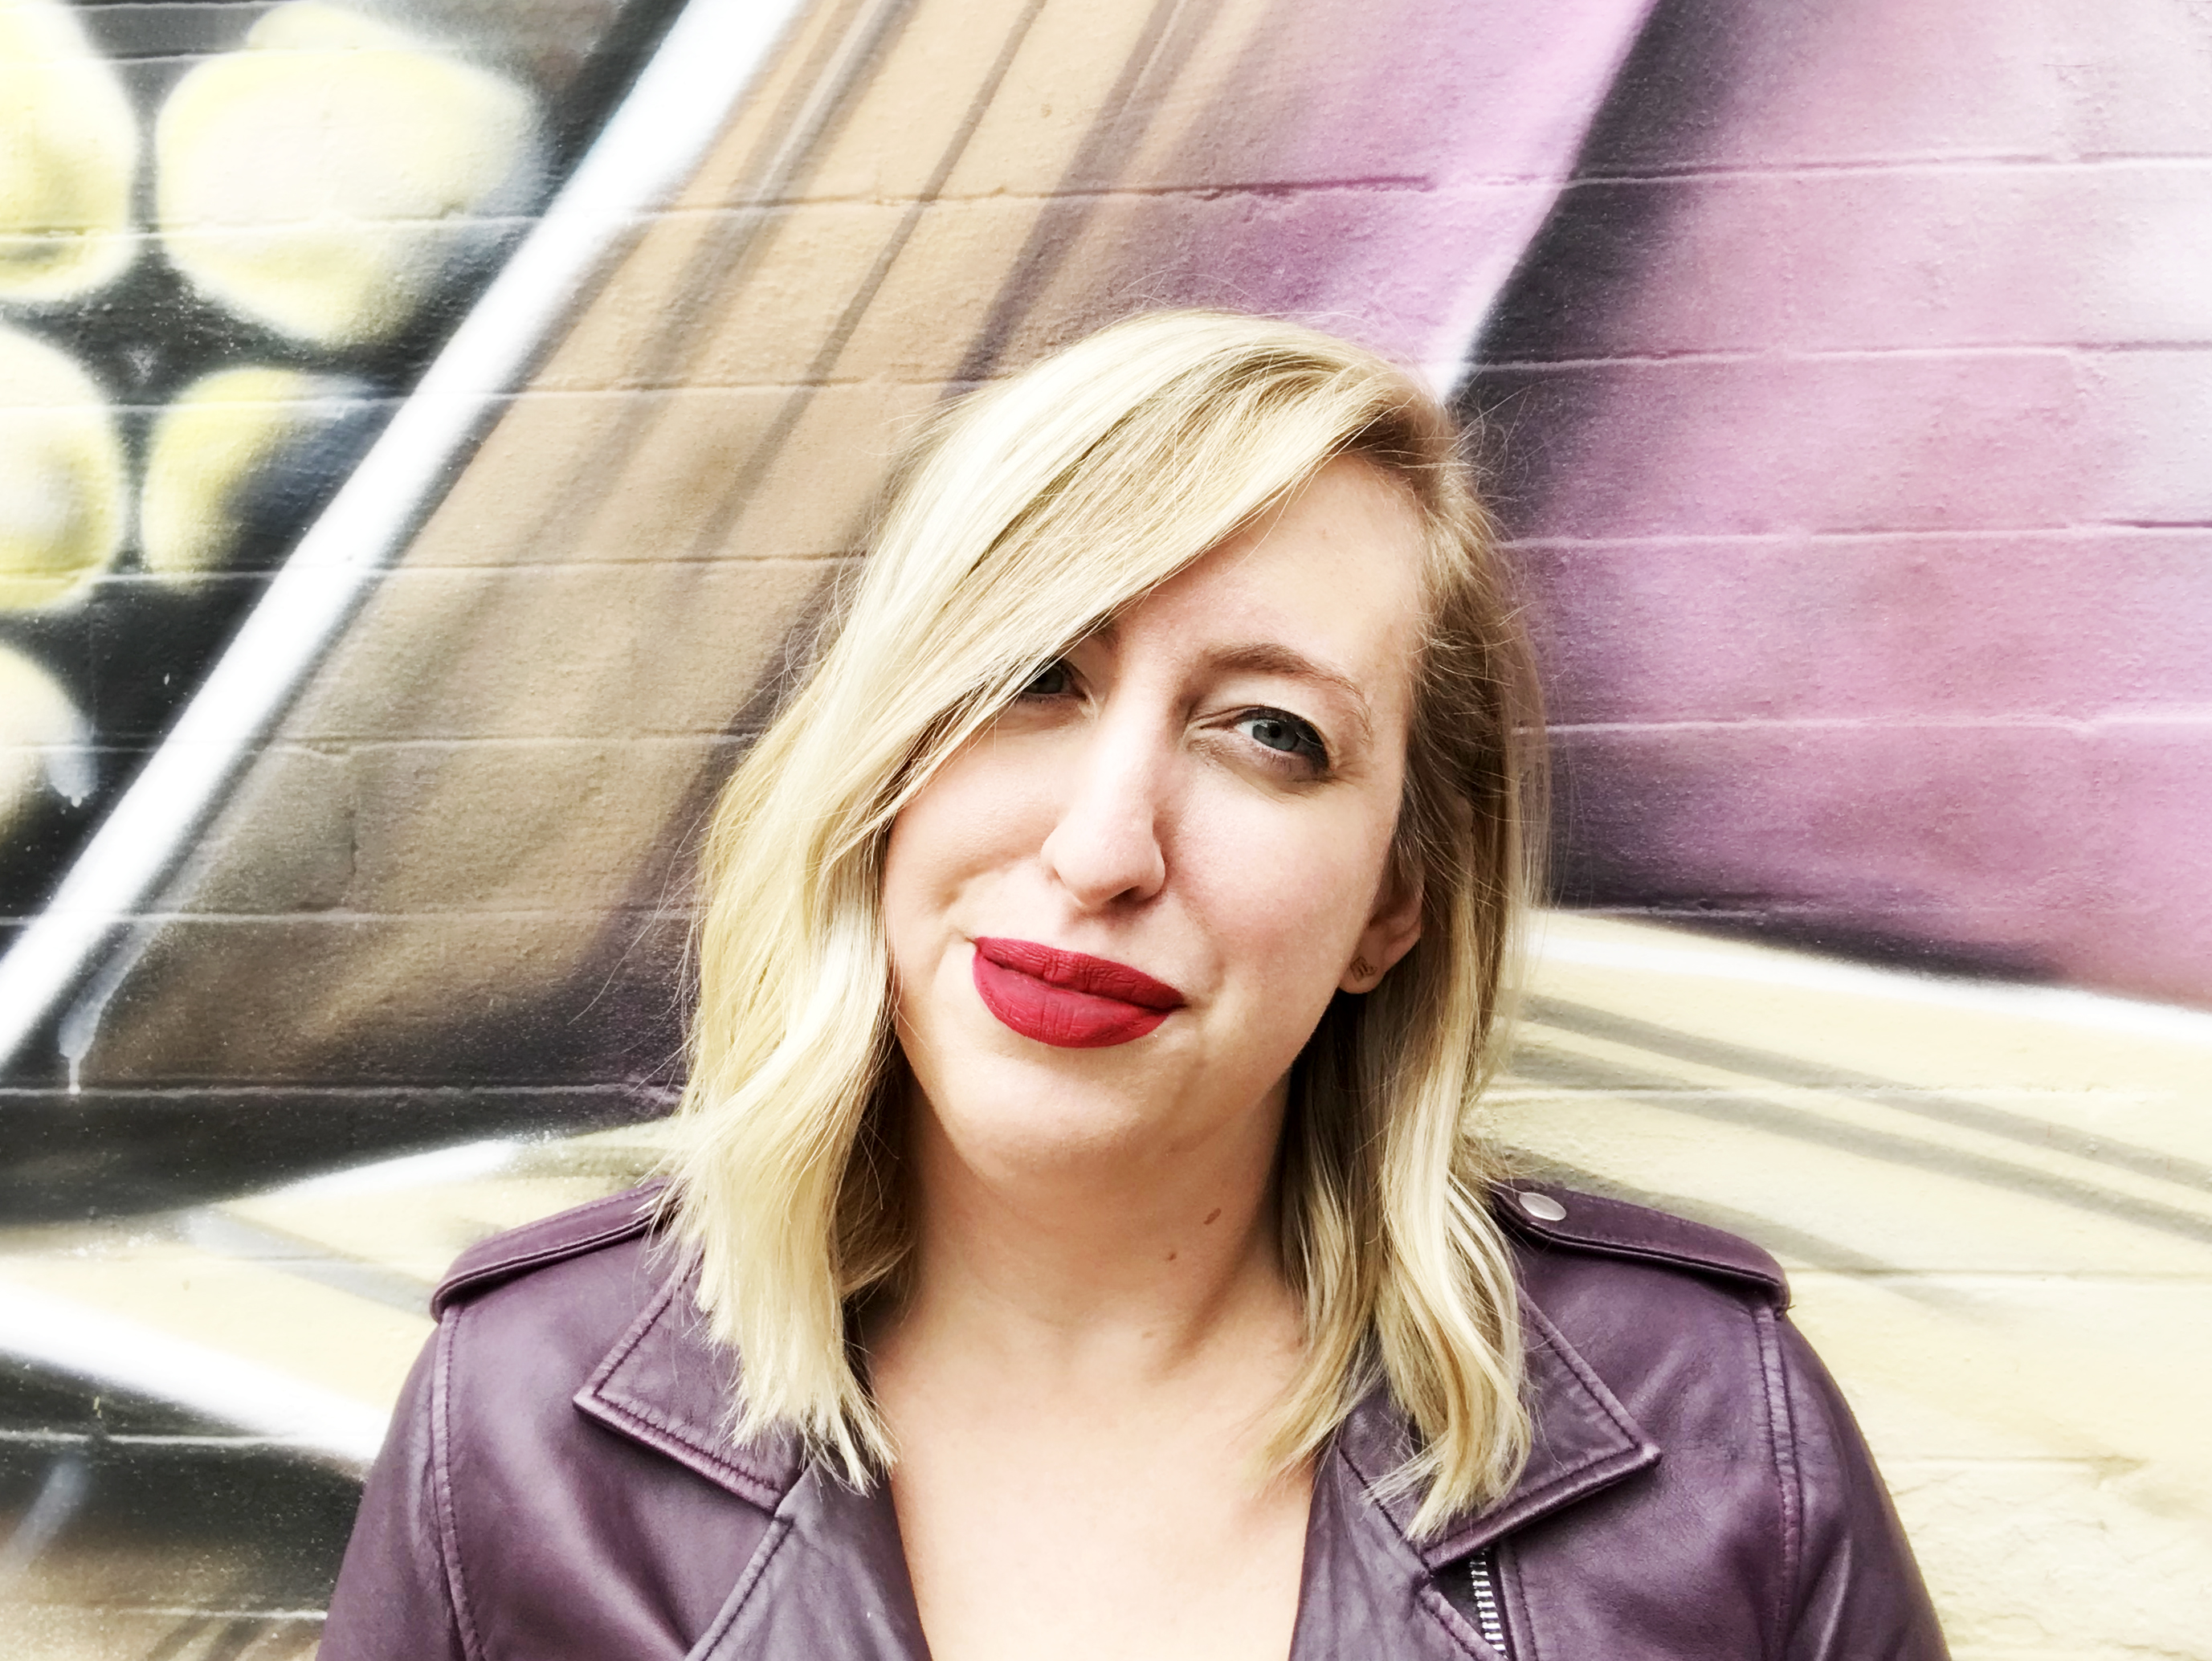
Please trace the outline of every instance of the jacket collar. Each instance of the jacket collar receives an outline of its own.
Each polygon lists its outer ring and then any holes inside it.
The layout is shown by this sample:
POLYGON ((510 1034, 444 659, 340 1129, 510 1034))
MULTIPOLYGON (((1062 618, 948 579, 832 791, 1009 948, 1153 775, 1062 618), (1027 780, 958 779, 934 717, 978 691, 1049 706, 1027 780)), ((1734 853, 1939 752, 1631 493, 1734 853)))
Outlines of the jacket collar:
MULTIPOLYGON (((1533 1417, 1531 1454, 1515 1487, 1502 1501, 1485 1510, 1449 1520, 1435 1536, 1414 1547, 1426 1568, 1433 1572, 1549 1513, 1553 1512, 1657 1462, 1662 1451, 1540 1308, 1524 1298, 1522 1305, 1528 1387, 1533 1417)), ((1337 1440, 1337 1457, 1353 1469, 1370 1493, 1415 1451, 1408 1422, 1378 1386, 1350 1415, 1337 1440)), ((1409 1538, 1418 1494, 1392 1494, 1376 1500, 1404 1538, 1409 1538)))
MULTIPOLYGON (((582 1412, 770 1514, 768 1533, 690 1661, 845 1655, 910 1661, 927 1656, 890 1495, 881 1485, 863 1494, 843 1485, 785 1432, 740 1446, 723 1427, 737 1381, 734 1362, 703 1332, 687 1274, 672 1275, 574 1398, 582 1412)), ((1656 1462, 1661 1451, 1539 1307, 1523 1299, 1528 1373, 1534 1421, 1531 1456, 1515 1488, 1497 1506, 1453 1521, 1426 1542, 1411 1536, 1415 1495, 1378 1495, 1378 1485, 1413 1452, 1409 1425, 1379 1384, 1352 1411, 1316 1475, 1292 1659, 1370 1651, 1419 1657, 1459 1658, 1488 1653, 1433 1585, 1437 1572, 1498 1539, 1656 1462)))
POLYGON ((798 1436, 783 1431, 744 1445, 734 1443, 726 1428, 728 1406, 735 1398, 738 1372, 734 1359, 707 1334, 692 1296, 694 1276, 682 1272, 670 1275, 573 1399, 584 1414, 673 1460, 761 1509, 774 1512, 796 1482, 805 1463, 798 1436))

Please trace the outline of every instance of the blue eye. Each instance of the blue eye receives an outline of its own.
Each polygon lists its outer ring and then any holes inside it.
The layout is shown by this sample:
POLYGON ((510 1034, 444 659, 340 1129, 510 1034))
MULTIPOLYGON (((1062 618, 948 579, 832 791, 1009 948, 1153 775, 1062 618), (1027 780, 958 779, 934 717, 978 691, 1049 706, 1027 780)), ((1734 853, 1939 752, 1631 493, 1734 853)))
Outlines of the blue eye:
POLYGON ((1310 723, 1285 711, 1262 709, 1249 711, 1238 718, 1235 727, 1263 748, 1285 756, 1305 759, 1316 771, 1327 768, 1328 759, 1326 747, 1316 730, 1310 723))

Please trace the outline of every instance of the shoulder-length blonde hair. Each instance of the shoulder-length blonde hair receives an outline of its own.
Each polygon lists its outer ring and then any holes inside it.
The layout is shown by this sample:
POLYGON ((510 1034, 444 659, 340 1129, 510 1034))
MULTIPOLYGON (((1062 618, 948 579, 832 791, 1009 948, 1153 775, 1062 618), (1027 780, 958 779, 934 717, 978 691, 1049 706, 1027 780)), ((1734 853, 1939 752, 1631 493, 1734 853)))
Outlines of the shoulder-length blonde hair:
POLYGON ((1267 1457, 1287 1470, 1317 1450, 1380 1372, 1417 1429, 1420 1452, 1397 1480, 1425 1489, 1419 1528, 1503 1494, 1527 1453, 1516 1297, 1506 1250, 1486 1208, 1487 1161, 1467 1116, 1495 1060, 1507 963, 1528 880, 1536 809, 1533 676, 1499 573, 1491 526, 1468 485, 1450 416, 1405 372, 1366 350, 1285 322, 1184 311, 1145 315, 1106 329, 949 408, 901 465, 844 619, 806 680, 723 790, 705 839, 684 1144, 669 1203, 699 1266, 698 1299, 715 1336, 742 1357, 737 1436, 793 1427, 859 1485, 894 1454, 848 1348, 848 1315, 861 1295, 896 1287, 912 1243, 899 1158, 902 1086, 879 891, 885 837, 902 806, 1051 660, 1340 456, 1358 456, 1405 488, 1425 526, 1427 628, 1414 653, 1417 692, 1395 859, 1422 885, 1420 940, 1371 993, 1336 996, 1297 1063, 1279 1162, 1282 1265, 1305 1306, 1307 1354, 1271 1426, 1267 1457))

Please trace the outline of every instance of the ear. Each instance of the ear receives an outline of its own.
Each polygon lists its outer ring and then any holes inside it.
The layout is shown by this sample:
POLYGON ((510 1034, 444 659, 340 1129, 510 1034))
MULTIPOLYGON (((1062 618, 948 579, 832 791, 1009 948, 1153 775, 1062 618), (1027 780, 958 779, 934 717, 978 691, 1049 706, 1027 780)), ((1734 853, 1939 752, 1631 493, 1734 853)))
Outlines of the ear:
POLYGON ((1370 991, 1420 937, 1424 888, 1420 873, 1394 855, 1389 860, 1377 895, 1376 908, 1356 944, 1354 952, 1340 979, 1340 989, 1354 994, 1370 991))

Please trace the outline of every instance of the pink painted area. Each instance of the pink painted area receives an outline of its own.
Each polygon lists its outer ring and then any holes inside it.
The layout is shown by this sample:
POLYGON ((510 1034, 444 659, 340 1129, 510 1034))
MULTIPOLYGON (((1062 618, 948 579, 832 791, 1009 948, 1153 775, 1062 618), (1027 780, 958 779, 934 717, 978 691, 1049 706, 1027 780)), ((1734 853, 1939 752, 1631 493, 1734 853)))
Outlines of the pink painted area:
POLYGON ((2088 510, 2100 519, 2124 523, 2212 525, 2212 353, 2198 340, 2169 349, 2107 353, 2077 362, 2084 418, 2095 437, 2099 458, 2088 510))
POLYGON ((1304 0, 1271 13, 1243 47, 1228 86, 1170 94, 1185 135, 1170 155, 1147 161, 1146 188, 1164 193, 1139 209, 1125 207, 1127 263, 1099 277, 1105 292, 1156 303, 1224 303, 1304 317, 1426 367, 1441 386, 1455 380, 1475 331, 1569 176, 1589 125, 1641 27, 1652 0, 1578 0, 1559 6, 1417 0, 1380 11, 1366 0, 1304 0))
POLYGON ((1569 871, 1589 897, 1629 909, 1732 914, 1853 948, 1889 946, 2152 995, 2212 1003, 2212 19, 2183 6, 1954 5, 1848 0, 1833 7, 1677 6, 1632 65, 1624 97, 1647 100, 1568 194, 1534 271, 1516 284, 1481 390, 1513 435, 1513 520, 1542 626, 1563 765, 1569 871))
POLYGON ((1589 897, 1632 909, 1731 910, 1854 949, 1897 948, 2138 992, 2212 1001, 2212 884, 2197 820, 2212 811, 2212 15, 2166 1, 1843 0, 1831 6, 1592 0, 1560 8, 1415 3, 1382 19, 1356 0, 1310 0, 1267 19, 1220 79, 1164 74, 1129 118, 1183 137, 1147 158, 1144 192, 1101 175, 1124 259, 1094 274, 1079 313, 1203 301, 1297 314, 1425 364, 1442 385, 1485 330, 1480 395, 1510 434, 1506 504, 1539 614, 1565 764, 1569 873, 1589 897))
POLYGON ((1542 642, 1552 721, 1567 727, 1733 721, 2088 723, 2147 720, 2212 706, 2212 529, 1914 534, 1549 543, 1520 547, 1516 560, 1532 585, 1555 599, 1542 642))
POLYGON ((1668 8, 1680 21, 1678 47, 1664 67, 1696 88, 1692 119, 1649 126, 1605 165, 1638 176, 1677 167, 1763 169, 1916 159, 2081 159, 2119 155, 2202 155, 2212 148, 2212 106, 2203 94, 2212 58, 2212 19, 2185 0, 1850 0, 1842 4, 1775 4, 1770 0, 1706 0, 1668 8))
POLYGON ((1604 881, 1638 896, 1636 909, 1671 916, 1780 925, 1797 936, 1850 952, 1879 942, 1914 942, 2006 970, 2182 1001, 2204 1002, 2205 893, 2212 891, 2212 841, 2203 834, 2205 804, 2212 799, 2212 749, 2201 731, 2154 720, 2076 726, 2018 720, 1992 726, 1733 722, 1706 729, 1571 729, 1559 735, 1560 756, 1571 779, 1613 781, 1615 788, 1571 790, 1570 832, 1605 854, 1604 881), (1716 802, 1734 815, 1725 829, 1716 824, 1716 802))
POLYGON ((1544 469, 1542 508, 1522 521, 1522 532, 1547 538, 2036 527, 2068 525, 2092 493, 2086 478, 2098 443, 2085 429, 2077 366, 2064 350, 2037 349, 1988 353, 1856 354, 1810 358, 1778 352, 1723 358, 1609 361, 1490 374, 1485 386, 1527 454, 1544 469))
POLYGON ((1911 162, 1872 168, 1777 169, 1714 176, 1575 185, 1584 213, 1620 221, 1640 276, 1635 290, 1587 319, 1577 343, 1589 356, 1728 352, 2002 349, 2032 344, 2124 346, 2206 338, 2212 322, 2212 160, 1911 162))

